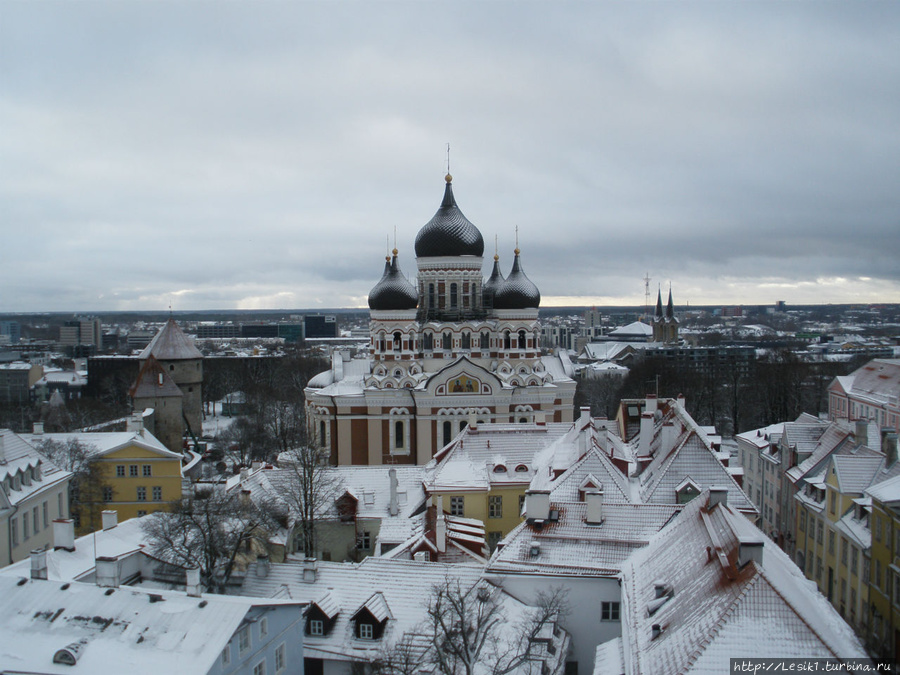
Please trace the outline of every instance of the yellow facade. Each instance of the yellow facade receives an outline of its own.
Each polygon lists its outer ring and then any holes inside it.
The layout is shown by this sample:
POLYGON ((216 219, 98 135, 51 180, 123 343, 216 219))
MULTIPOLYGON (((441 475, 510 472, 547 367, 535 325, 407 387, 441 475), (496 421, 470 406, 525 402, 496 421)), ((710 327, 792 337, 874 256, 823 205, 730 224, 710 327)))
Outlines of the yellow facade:
POLYGON ((878 657, 895 658, 900 651, 899 647, 900 643, 900 518, 894 510, 876 499, 873 499, 871 520, 872 537, 871 556, 871 574, 869 588, 869 597, 872 609, 872 615, 866 642, 878 657))
MULTIPOLYGON (((103 484, 112 492, 104 495, 104 509, 117 511, 119 521, 169 508, 170 504, 180 501, 182 494, 181 457, 174 453, 161 451, 138 443, 133 443, 110 451, 97 458, 102 467, 103 484)), ((79 529, 83 532, 90 529, 88 523, 82 523, 79 529)))
POLYGON ((443 511, 449 514, 480 520, 485 525, 485 535, 492 550, 500 540, 522 522, 521 511, 527 484, 505 485, 494 484, 489 490, 469 491, 435 491, 433 495, 442 497, 443 511), (458 508, 458 499, 462 499, 462 512, 458 508))

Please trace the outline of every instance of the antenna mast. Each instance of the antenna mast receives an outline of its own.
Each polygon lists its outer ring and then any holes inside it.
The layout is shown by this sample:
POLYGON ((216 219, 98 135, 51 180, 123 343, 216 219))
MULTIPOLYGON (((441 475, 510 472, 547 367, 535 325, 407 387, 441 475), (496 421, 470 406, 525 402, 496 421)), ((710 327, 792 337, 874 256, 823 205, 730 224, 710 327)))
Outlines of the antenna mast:
POLYGON ((643 279, 645 287, 645 313, 644 318, 649 320, 650 312, 650 284, 651 278, 648 271, 643 279))

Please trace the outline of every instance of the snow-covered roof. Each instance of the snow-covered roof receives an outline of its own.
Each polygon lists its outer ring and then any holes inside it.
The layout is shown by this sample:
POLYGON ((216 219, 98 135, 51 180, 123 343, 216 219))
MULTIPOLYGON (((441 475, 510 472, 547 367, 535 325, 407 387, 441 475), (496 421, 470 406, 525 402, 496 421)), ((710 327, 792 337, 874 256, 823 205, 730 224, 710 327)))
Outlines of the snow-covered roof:
POLYGON ((726 504, 709 506, 709 493, 702 494, 685 507, 681 514, 622 566, 622 640, 625 668, 608 668, 599 662, 594 670, 597 675, 692 673, 727 673, 730 659, 737 655, 769 655, 781 658, 866 658, 866 653, 851 630, 836 611, 786 555, 742 515, 726 504))
POLYGON ((849 393, 854 398, 883 406, 890 405, 896 409, 900 400, 900 359, 874 359, 846 377, 852 378, 849 393))
POLYGON ((635 321, 625 326, 619 327, 609 333, 614 337, 639 336, 652 337, 653 333, 653 327, 640 321, 635 321))
POLYGON ((83 445, 88 453, 97 456, 102 456, 130 446, 136 446, 168 458, 181 458, 181 454, 173 452, 167 448, 152 434, 146 428, 139 431, 109 432, 76 432, 54 433, 22 434, 23 438, 33 446, 39 448, 41 443, 45 441, 53 441, 61 443, 65 443, 71 440, 76 441, 83 445))
POLYGON ((6 498, 14 505, 49 487, 71 478, 71 473, 63 470, 40 453, 21 436, 7 429, 0 429, 0 482, 7 481, 9 488, 6 492, 6 498), (14 478, 20 473, 20 478, 16 488, 14 478))
MULTIPOLYGON (((18 672, 116 674, 130 672, 206 673, 212 669, 225 646, 253 608, 296 603, 210 595, 199 598, 176 592, 154 591, 152 595, 139 589, 127 588, 108 589, 92 585, 0 576, 0 594, 4 599, 4 610, 0 615, 0 663, 18 672), (52 663, 56 651, 77 643, 81 644, 76 666, 52 663)), ((302 608, 297 606, 298 619, 302 608)))

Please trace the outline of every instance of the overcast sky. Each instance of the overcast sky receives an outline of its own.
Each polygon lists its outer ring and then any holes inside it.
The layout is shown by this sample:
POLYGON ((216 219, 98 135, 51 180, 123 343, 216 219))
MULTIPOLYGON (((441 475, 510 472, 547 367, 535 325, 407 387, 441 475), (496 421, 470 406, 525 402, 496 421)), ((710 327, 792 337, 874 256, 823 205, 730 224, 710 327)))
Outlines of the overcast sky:
POLYGON ((487 274, 496 236, 505 274, 511 264, 517 226, 524 270, 543 292, 543 305, 642 304, 647 273, 653 294, 672 283, 676 304, 900 302, 900 2, 675 3, 496 2, 19 2, 0 0, 0 311, 156 310, 360 307, 381 275, 388 241, 396 237, 402 271, 415 277, 415 233, 432 217, 442 198, 448 141, 456 202, 485 237, 487 274))

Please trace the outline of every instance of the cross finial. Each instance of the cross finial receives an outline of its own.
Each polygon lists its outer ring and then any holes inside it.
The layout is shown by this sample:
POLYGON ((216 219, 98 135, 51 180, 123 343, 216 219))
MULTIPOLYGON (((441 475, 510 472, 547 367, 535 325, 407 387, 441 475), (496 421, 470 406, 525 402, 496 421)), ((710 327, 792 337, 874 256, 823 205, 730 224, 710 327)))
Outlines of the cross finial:
POLYGON ((447 146, 447 173, 450 174, 450 144, 448 141, 447 146))

